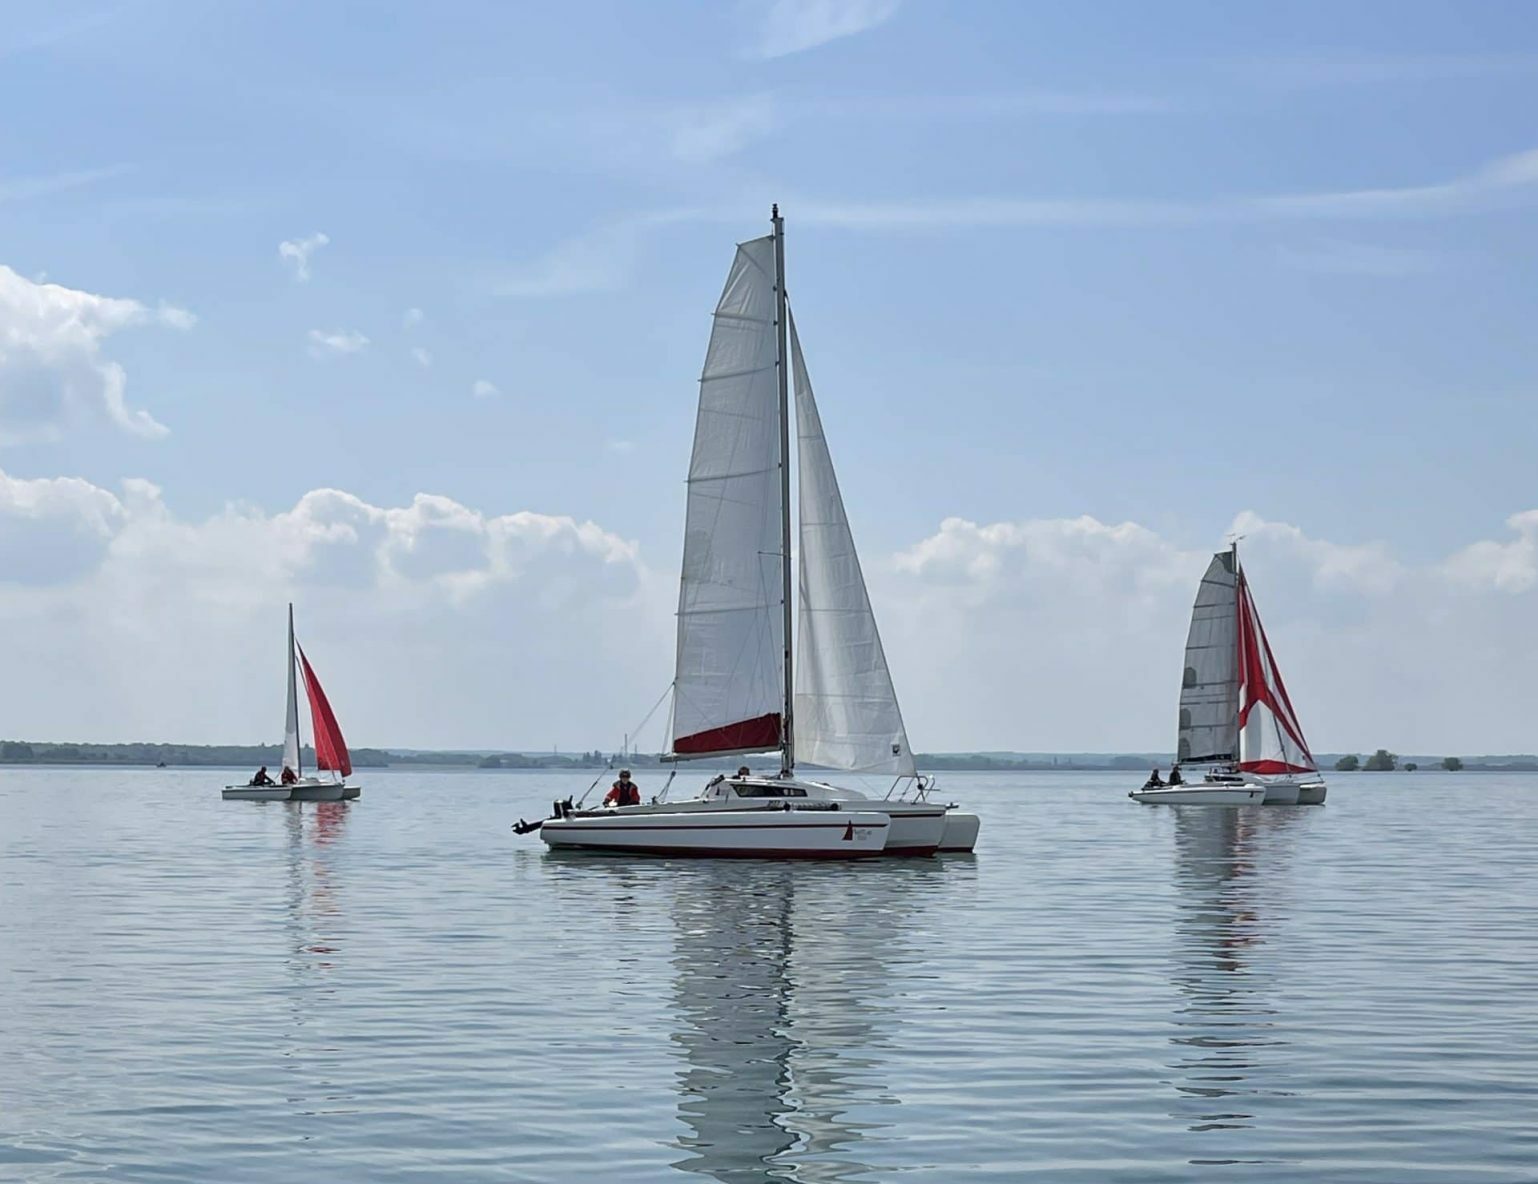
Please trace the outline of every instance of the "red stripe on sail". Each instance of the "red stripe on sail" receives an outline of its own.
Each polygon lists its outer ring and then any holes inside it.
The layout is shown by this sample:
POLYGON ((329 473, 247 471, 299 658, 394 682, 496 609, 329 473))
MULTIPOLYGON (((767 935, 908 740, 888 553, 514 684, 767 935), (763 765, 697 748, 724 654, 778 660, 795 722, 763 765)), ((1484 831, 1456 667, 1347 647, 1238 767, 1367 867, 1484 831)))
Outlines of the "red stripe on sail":
POLYGON ((770 713, 756 718, 711 729, 675 739, 674 752, 680 755, 700 755, 721 752, 736 752, 773 749, 780 746, 782 719, 779 713, 770 713))
POLYGON ((349 753, 332 708, 301 647, 298 647, 304 681, 311 710, 318 769, 340 772, 345 778, 352 770, 349 753))
MULTIPOLYGON (((1238 579, 1240 670, 1242 685, 1242 698, 1239 715, 1240 729, 1244 727, 1255 704, 1262 704, 1270 709, 1279 726, 1304 754, 1313 759, 1292 710, 1246 581, 1242 571, 1238 579)), ((1314 771, 1306 768, 1299 771, 1314 771)))

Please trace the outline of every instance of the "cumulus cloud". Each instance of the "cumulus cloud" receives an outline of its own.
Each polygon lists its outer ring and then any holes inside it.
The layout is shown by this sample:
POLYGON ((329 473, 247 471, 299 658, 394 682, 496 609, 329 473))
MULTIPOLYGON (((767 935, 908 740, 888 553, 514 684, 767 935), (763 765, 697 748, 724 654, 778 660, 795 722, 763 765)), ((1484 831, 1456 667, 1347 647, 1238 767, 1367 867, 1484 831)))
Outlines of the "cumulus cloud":
POLYGON ((290 268, 296 282, 308 282, 311 277, 310 259, 315 252, 329 244, 330 240, 326 234, 318 232, 305 238, 284 241, 279 244, 278 251, 281 260, 290 268))
POLYGON ((126 398, 127 375, 120 364, 103 356, 104 339, 124 329, 155 325, 186 331, 196 322, 191 312, 167 305, 152 310, 136 300, 103 296, 54 284, 35 282, 0 264, 0 444, 56 439, 69 427, 94 421, 107 422, 130 434, 148 438, 164 437, 168 430, 146 411, 129 407, 126 398))
POLYGON ((486 746, 562 742, 609 745, 669 678, 667 639, 645 623, 668 620, 668 584, 649 582, 634 544, 590 521, 529 511, 487 513, 438 495, 420 494, 401 505, 380 505, 338 489, 314 489, 277 513, 235 503, 204 519, 180 517, 149 482, 131 481, 112 491, 78 479, 24 479, 0 473, 0 613, 10 645, 0 703, 8 734, 58 738, 79 734, 79 720, 92 719, 96 735, 217 741, 273 738, 281 715, 281 636, 286 602, 295 601, 301 635, 354 742, 486 746), (68 667, 70 677, 41 676, 68 667))
POLYGON ((413 347, 410 352, 413 359, 421 366, 427 368, 431 367, 433 359, 432 354, 424 348, 420 347, 413 347))
MULTIPOLYGON (((1172 747, 1180 661, 1192 596, 1212 551, 1182 544, 1136 523, 1110 524, 1086 517, 982 524, 955 518, 885 562, 868 563, 885 639, 915 745, 925 747, 1092 750, 1172 747)), ((1232 523, 1266 627, 1310 740, 1321 751, 1386 746, 1403 751, 1518 751, 1532 748, 1524 689, 1538 649, 1525 622, 1538 607, 1538 510, 1512 517, 1513 539, 1477 543, 1438 563, 1410 566, 1379 542, 1348 543, 1319 539, 1293 525, 1242 512, 1232 523)))
POLYGON ((481 399, 494 397, 500 394, 499 388, 486 379, 477 379, 472 385, 471 392, 474 398, 481 399))
POLYGON ((760 10, 752 56, 772 58, 799 52, 866 31, 884 23, 896 14, 900 0, 774 0, 760 10))
POLYGON ((419 326, 424 321, 424 312, 419 308, 413 307, 406 310, 402 317, 402 327, 409 331, 419 326))
POLYGON ((369 345, 370 339, 359 331, 353 330, 335 330, 327 331, 313 329, 308 332, 309 350, 312 356, 319 358, 349 355, 359 353, 369 345))

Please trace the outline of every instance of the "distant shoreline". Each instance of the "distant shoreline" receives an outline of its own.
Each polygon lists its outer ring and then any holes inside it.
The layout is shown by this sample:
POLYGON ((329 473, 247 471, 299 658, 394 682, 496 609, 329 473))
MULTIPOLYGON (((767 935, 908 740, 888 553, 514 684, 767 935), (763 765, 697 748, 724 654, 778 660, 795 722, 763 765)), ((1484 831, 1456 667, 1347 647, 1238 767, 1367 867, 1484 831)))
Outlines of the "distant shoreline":
MULTIPOLYGON (((281 748, 276 745, 189 745, 154 743, 99 744, 0 740, 0 766, 24 767, 119 768, 143 767, 241 769, 281 765, 281 748)), ((659 771, 676 767, 711 770, 736 767, 740 762, 762 767, 764 758, 726 758, 673 765, 654 754, 607 754, 598 749, 579 753, 535 753, 513 750, 408 750, 361 748, 351 751, 353 768, 478 769, 496 771, 594 771, 622 766, 659 771)), ((1169 767, 1171 755, 1151 753, 1030 753, 996 751, 986 752, 917 754, 918 769, 927 773, 962 772, 1143 771, 1169 767)), ((1461 756, 1462 772, 1538 772, 1538 756, 1527 754, 1461 756)), ((1419 772, 1440 773, 1441 755, 1402 755, 1399 764, 1416 763, 1419 772)), ((1332 777, 1338 753, 1316 754, 1322 772, 1332 777)), ((307 769, 315 766, 314 752, 306 747, 302 760, 307 769)))

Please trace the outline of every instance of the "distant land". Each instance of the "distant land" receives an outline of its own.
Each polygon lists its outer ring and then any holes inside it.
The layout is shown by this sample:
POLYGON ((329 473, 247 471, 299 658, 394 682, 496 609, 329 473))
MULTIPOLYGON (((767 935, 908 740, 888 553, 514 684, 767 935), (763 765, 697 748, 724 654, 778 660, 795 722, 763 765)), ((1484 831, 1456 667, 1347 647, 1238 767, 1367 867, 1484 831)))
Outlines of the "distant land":
MULTIPOLYGON (((279 745, 193 745, 142 742, 117 744, 48 742, 0 740, 0 765, 73 765, 255 768, 260 765, 276 766, 282 761, 279 745)), ((635 768, 659 768, 665 764, 657 754, 611 754, 598 749, 572 753, 485 749, 444 751, 403 749, 359 748, 350 751, 355 768, 420 767, 524 770, 600 769, 625 764, 635 768)), ((968 771, 1137 770, 1168 767, 1172 757, 1167 753, 1026 753, 1011 751, 918 754, 917 765, 924 772, 968 771)), ((1460 756, 1463 772, 1538 772, 1538 756, 1527 754, 1460 756)), ((1425 773, 1440 771, 1442 755, 1399 755, 1400 768, 1412 763, 1425 773)), ((1330 774, 1342 753, 1315 754, 1321 769, 1330 774)), ((689 763, 695 768, 736 767, 739 758, 689 763)), ((302 760, 307 768, 315 767, 313 748, 305 747, 302 760)))

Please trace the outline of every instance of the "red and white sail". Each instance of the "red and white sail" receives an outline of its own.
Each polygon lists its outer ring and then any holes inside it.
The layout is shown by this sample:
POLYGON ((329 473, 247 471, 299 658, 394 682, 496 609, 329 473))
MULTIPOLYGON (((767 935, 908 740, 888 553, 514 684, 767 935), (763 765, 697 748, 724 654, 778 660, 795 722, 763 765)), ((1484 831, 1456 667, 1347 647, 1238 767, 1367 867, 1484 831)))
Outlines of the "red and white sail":
POLYGON ((1260 775, 1278 775, 1312 773, 1318 769, 1307 745, 1267 639, 1242 568, 1237 574, 1237 672, 1239 691, 1239 771, 1260 775))
POLYGON ((311 711, 313 735, 318 769, 328 771, 334 771, 345 777, 352 773, 350 755, 337 720, 322 687, 301 647, 296 647, 311 711))
POLYGON ((781 452, 775 312, 775 245, 772 235, 740 244, 716 310, 701 379, 697 423, 687 485, 686 525, 679 605, 672 738, 673 754, 682 757, 771 750, 782 743, 785 710, 783 678, 785 651, 782 534, 781 452))

